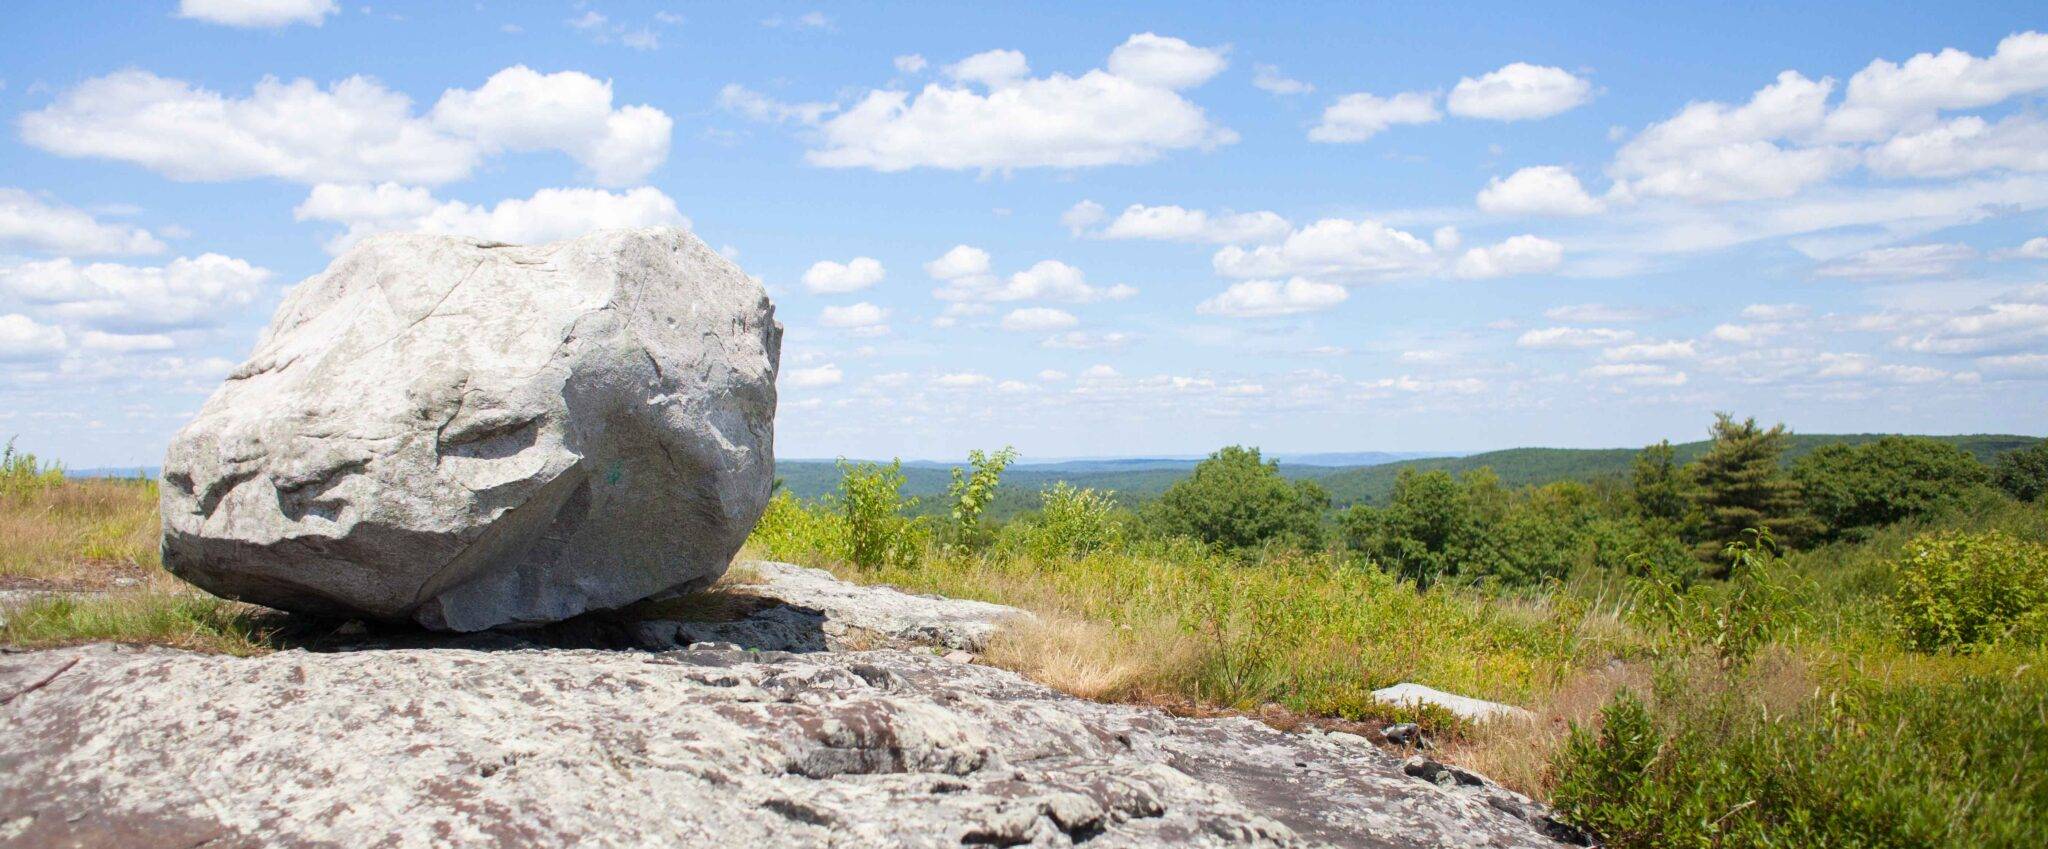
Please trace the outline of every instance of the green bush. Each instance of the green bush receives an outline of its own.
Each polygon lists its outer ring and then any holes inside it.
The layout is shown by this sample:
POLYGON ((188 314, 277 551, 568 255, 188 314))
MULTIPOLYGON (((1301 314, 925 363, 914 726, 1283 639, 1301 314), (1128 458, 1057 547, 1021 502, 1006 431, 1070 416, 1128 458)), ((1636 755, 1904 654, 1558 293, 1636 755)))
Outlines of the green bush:
POLYGON ((1683 658, 1699 651, 1711 656, 1721 669, 1735 669, 1749 662, 1763 647, 1800 622, 1794 591, 1779 578, 1775 544, 1767 531, 1750 531, 1751 540, 1730 543, 1725 549, 1727 582, 1689 584, 1682 578, 1649 578, 1636 582, 1638 599, 1634 613, 1656 638, 1652 648, 1683 658))
POLYGON ((1008 446, 993 454, 986 454, 978 449, 969 452, 971 472, 958 467, 952 469, 948 495, 951 505, 950 516, 952 520, 953 541, 970 548, 979 548, 987 543, 989 534, 982 523, 983 513, 995 497, 1002 473, 1018 456, 1014 448, 1008 446))
POLYGON ((1125 533, 1113 493, 1077 487, 1061 480, 1041 492, 1041 510, 1037 516, 1015 525, 1022 550, 1039 559, 1077 556, 1122 547, 1125 533))
POLYGON ((921 558, 929 534, 923 522, 906 514, 917 506, 917 499, 903 497, 900 492, 905 480, 899 460, 886 466, 870 463, 851 464, 841 460, 842 477, 837 498, 846 530, 845 556, 856 565, 868 569, 914 564, 921 558))
POLYGON ((1954 445, 1922 437, 1886 436, 1876 441, 1854 446, 1835 444, 1823 446, 1795 463, 1791 473, 1808 512, 1821 522, 1825 535, 1858 537, 1866 530, 1908 519, 1931 516, 1954 508, 1989 478, 1988 470, 1970 454, 1954 445))
POLYGON ((1646 847, 1991 847, 2037 847, 2048 828, 2048 749, 2041 718, 2048 710, 2048 687, 2036 676, 1970 676, 1954 682, 1852 682, 1785 709, 1774 709, 1751 694, 1760 682, 1742 678, 1720 686, 1675 674, 1658 681, 1656 709, 1623 695, 1603 711, 1600 731, 1577 727, 1551 764, 1558 781, 1552 798, 1562 818, 1601 837, 1615 849, 1646 847))
POLYGON ((2048 621, 2048 545, 2022 541, 1998 530, 1981 533, 1939 532, 1914 538, 1898 565, 1890 606, 1897 626, 1910 646, 1921 651, 1972 651, 2015 638, 2038 643, 2048 621))
POLYGON ((1329 506, 1329 496, 1319 485, 1308 481, 1291 482, 1280 475, 1276 462, 1263 462, 1258 449, 1230 446, 1217 451, 1196 466, 1189 476, 1174 483, 1151 507, 1150 518, 1165 533, 1186 536, 1215 546, 1242 551, 1273 542, 1305 548, 1320 548, 1323 539, 1322 514, 1329 506))
POLYGON ((2031 446, 2005 453, 1998 458, 1993 475, 1996 485, 2017 499, 2028 502, 2039 500, 2048 492, 2048 440, 2044 440, 2031 446))
POLYGON ((848 533, 842 514, 809 507, 785 489, 774 494, 749 538, 749 545, 755 547, 760 555, 772 560, 801 562, 818 558, 842 559, 846 557, 848 533))

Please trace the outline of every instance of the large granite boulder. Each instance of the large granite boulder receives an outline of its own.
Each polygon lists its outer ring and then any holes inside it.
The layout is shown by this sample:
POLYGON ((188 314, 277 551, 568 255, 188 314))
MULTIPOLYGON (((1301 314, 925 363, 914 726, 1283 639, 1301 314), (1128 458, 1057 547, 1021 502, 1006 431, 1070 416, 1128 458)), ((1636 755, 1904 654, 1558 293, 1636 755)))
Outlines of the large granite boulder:
POLYGON ((163 562, 173 573, 216 594, 292 611, 417 622, 444 631, 539 623, 701 588, 721 575, 765 506, 772 479, 772 429, 781 328, 759 283, 685 231, 613 230, 543 246, 517 246, 457 237, 395 234, 368 239, 290 293, 247 363, 236 369, 168 448, 162 488, 163 562))

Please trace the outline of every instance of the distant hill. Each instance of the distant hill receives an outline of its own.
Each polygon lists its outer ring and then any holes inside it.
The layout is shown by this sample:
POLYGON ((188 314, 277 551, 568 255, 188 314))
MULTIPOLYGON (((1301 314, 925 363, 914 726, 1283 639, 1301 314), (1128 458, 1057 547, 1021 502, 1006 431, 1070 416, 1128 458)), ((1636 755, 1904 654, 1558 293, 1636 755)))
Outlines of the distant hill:
MULTIPOLYGON (((1638 448, 1590 449, 1517 448, 1458 457, 1421 459, 1339 471, 1317 479, 1330 491, 1336 504, 1381 503, 1390 495, 1397 475, 1404 469, 1424 471, 1441 469, 1456 474, 1488 466, 1510 487, 1537 485, 1563 480, 1587 480, 1628 473, 1638 448)), ((1928 437, 1959 446, 1987 464, 2002 453, 2036 443, 2041 437, 1999 434, 1973 434, 1928 437)), ((1784 459, 1788 464, 1828 444, 1862 444, 1882 438, 1885 434, 1793 434, 1784 459)), ((1711 443, 1704 440, 1674 445, 1677 460, 1682 463, 1697 459, 1711 443)))
POLYGON ((139 466, 135 467, 102 467, 78 469, 64 469, 66 477, 77 478, 144 478, 155 479, 160 477, 160 468, 155 466, 139 466))

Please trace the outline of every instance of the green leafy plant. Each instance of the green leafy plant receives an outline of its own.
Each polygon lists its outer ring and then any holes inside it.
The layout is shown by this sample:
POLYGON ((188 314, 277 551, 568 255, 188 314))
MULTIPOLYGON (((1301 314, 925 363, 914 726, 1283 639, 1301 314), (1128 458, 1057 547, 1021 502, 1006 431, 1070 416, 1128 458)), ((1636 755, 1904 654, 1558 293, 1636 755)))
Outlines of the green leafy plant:
POLYGON ((1323 538, 1322 515, 1329 505, 1329 494, 1315 483, 1306 481, 1290 482, 1279 473, 1277 462, 1262 461, 1259 449, 1229 446, 1214 453, 1195 467, 1189 476, 1173 484, 1152 506, 1151 519, 1164 533, 1185 536, 1227 549, 1243 551, 1273 542, 1305 548, 1320 548, 1323 538))
POLYGON ((62 484, 65 480, 62 466, 54 463, 42 464, 34 454, 15 451, 14 439, 10 438, 4 447, 0 447, 0 497, 22 499, 62 484))
POLYGON ((1119 548, 1123 543, 1125 534, 1113 493, 1077 487, 1063 481, 1041 491, 1041 509, 1039 515, 1020 527, 1025 550, 1036 558, 1070 557, 1119 548))
POLYGON ((2048 545, 2022 541, 1998 530, 1982 533, 1937 532, 1912 539, 1897 566, 1890 606, 1896 623, 1909 647, 1922 651, 1974 651, 2015 638, 2038 643, 2048 624, 2048 545))
POLYGON ((2030 446, 2005 453, 1999 457, 1994 468, 1993 479, 1996 485, 2013 497, 2022 501, 2036 501, 2048 494, 2048 440, 2043 440, 2030 446))
POLYGON ((969 451, 971 472, 959 467, 952 469, 948 495, 951 506, 950 515, 956 542, 971 548, 978 548, 986 544, 989 535, 982 522, 984 512, 994 499, 1003 472, 1018 456, 1014 448, 1006 447, 990 455, 978 449, 969 451))
POLYGON ((1636 582, 1641 595, 1637 614, 1661 633, 1663 650, 1685 653, 1699 648, 1708 651, 1723 670, 1742 666, 1782 631, 1798 623, 1791 589, 1775 575, 1778 562, 1775 542, 1767 529, 1746 530, 1747 540, 1730 541, 1723 549, 1729 580, 1724 584, 1685 584, 1681 578, 1651 577, 1636 582))
POLYGON ((913 564, 921 557, 928 535, 923 523, 907 514, 917 506, 917 499, 900 495, 904 480, 900 460, 884 466, 873 463, 840 463, 842 477, 837 498, 846 529, 845 553, 848 559, 861 568, 870 569, 913 564))
POLYGON ((1870 529, 1904 520, 1931 516, 1953 508, 1990 477, 1987 469, 1967 452, 1948 443, 1921 437, 1887 436, 1873 442, 1852 446, 1841 444, 1823 446, 1796 462, 1790 472, 1808 512, 1821 523, 1825 535, 1859 537, 1870 529))

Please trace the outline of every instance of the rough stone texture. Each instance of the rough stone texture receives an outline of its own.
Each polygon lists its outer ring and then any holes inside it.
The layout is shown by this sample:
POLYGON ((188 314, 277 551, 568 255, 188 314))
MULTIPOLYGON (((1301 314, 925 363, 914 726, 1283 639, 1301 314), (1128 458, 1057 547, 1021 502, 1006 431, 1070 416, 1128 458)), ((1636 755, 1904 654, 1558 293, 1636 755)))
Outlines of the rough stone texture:
POLYGON ((866 648, 928 646, 978 653, 1005 623, 1032 616, 1019 608, 983 602, 905 593, 888 587, 864 586, 841 581, 822 570, 769 561, 751 561, 738 565, 756 581, 734 589, 780 603, 734 623, 647 621, 634 624, 638 644, 646 646, 684 646, 699 642, 725 642, 748 648, 800 652, 866 648))
MULTIPOLYGON (((1499 847, 1551 847, 1539 806, 1490 784, 1453 779, 1336 735, 1284 733, 1246 719, 1181 719, 1143 708, 1094 704, 1063 696, 1003 671, 907 651, 796 654, 697 649, 662 653, 558 649, 287 652, 251 659, 107 646, 0 655, 0 845, 217 846, 957 846, 961 845, 1499 847)), ((450 637, 450 646, 511 637, 450 637)))
POLYGON ((1404 682, 1373 691, 1372 696, 1382 703, 1412 707, 1419 704, 1433 705, 1469 721, 1482 722, 1498 719, 1530 720, 1535 716, 1528 710, 1515 706, 1447 693, 1423 685, 1404 682))
POLYGON ((720 576, 765 505, 772 479, 772 425, 780 331, 761 286, 686 231, 604 231, 570 241, 527 247, 418 233, 370 238, 291 292, 253 352, 172 442, 163 468, 163 561, 173 572, 211 592, 286 610, 418 622, 431 628, 467 631, 502 625, 546 622, 701 587, 720 576))

